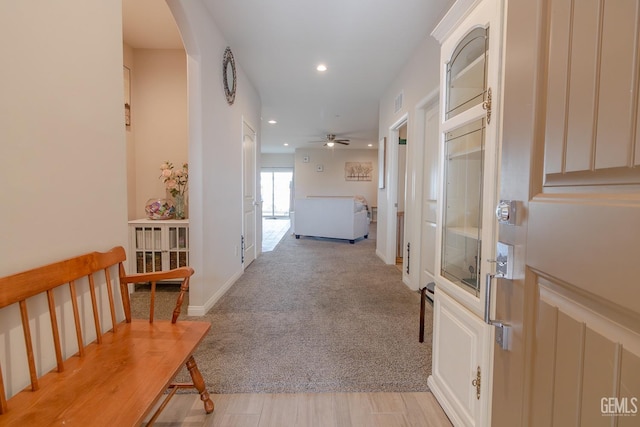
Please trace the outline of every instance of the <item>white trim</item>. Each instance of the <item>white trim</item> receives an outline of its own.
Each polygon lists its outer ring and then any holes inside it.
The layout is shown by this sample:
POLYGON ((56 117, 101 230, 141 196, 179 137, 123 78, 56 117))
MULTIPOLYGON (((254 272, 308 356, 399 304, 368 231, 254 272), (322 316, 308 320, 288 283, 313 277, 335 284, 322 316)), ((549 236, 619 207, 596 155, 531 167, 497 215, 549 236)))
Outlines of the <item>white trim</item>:
POLYGON ((392 124, 389 128, 390 131, 399 130, 400 127, 408 121, 408 112, 405 112, 397 121, 392 124))
MULTIPOLYGON (((424 210, 425 200, 423 200, 425 190, 424 186, 425 174, 425 153, 427 146, 431 141, 427 141, 426 122, 425 113, 438 104, 436 112, 437 121, 435 126, 438 127, 440 122, 439 107, 440 91, 439 84, 417 103, 414 109, 414 115, 415 119, 413 124, 414 134, 413 138, 417 143, 409 145, 412 161, 411 173, 412 181, 412 194, 410 195, 412 210, 409 218, 414 217, 410 223, 411 229, 410 233, 418 238, 417 244, 412 246, 412 255, 413 261, 409 275, 403 268, 403 282, 412 289, 416 290, 425 285, 430 281, 421 282, 422 273, 424 269, 422 248, 424 239, 423 232, 424 210)), ((437 161, 440 157, 439 146, 439 137, 435 137, 438 148, 437 161)), ((439 135, 439 129, 436 129, 436 134, 439 135)), ((429 275, 434 282, 433 275, 429 275)))
POLYGON ((222 285, 214 295, 205 302, 204 306, 199 306, 189 305, 187 312, 188 316, 204 316, 218 301, 231 287, 242 275, 242 271, 240 271, 235 274, 226 282, 222 285))
POLYGON ((482 0, 457 0, 451 7, 439 23, 434 29, 431 34, 440 44, 450 35, 482 0))
POLYGON ((443 121, 441 125, 441 130, 443 134, 449 131, 486 117, 486 113, 481 104, 479 104, 455 116, 450 119, 443 121))
POLYGON ((440 91, 439 86, 430 91, 429 93, 416 104, 415 110, 425 110, 431 103, 438 102, 440 97, 440 91))
POLYGON ((406 111, 401 117, 392 124, 389 128, 387 143, 387 185, 386 193, 387 213, 386 223, 387 227, 386 234, 387 238, 386 245, 384 249, 385 259, 386 264, 395 264, 396 256, 396 241, 397 237, 396 228, 397 208, 395 204, 398 197, 397 191, 398 181, 398 147, 397 140, 399 132, 399 128, 408 123, 409 114, 406 111))
MULTIPOLYGON (((262 220, 262 205, 259 212, 256 202, 261 199, 260 188, 260 169, 258 163, 258 155, 257 148, 258 142, 257 140, 258 136, 254 126, 242 115, 241 119, 242 127, 240 148, 241 146, 242 184, 241 200, 242 212, 242 221, 241 232, 244 237, 246 243, 245 204, 245 180, 246 176, 245 165, 245 148, 244 150, 245 137, 249 134, 253 140, 253 146, 251 155, 253 158, 253 174, 252 178, 253 182, 253 210, 254 222, 253 226, 254 234, 253 239, 254 243, 253 254, 253 259, 248 264, 245 259, 242 263, 243 272, 248 266, 252 262, 257 258, 259 254, 258 247, 261 247, 262 239, 258 232, 261 228, 257 222, 262 220), (248 127, 250 133, 244 133, 248 127)), ((241 259, 244 259, 244 253, 241 253, 241 259)), ((244 248, 240 248, 240 252, 244 252, 244 248)))

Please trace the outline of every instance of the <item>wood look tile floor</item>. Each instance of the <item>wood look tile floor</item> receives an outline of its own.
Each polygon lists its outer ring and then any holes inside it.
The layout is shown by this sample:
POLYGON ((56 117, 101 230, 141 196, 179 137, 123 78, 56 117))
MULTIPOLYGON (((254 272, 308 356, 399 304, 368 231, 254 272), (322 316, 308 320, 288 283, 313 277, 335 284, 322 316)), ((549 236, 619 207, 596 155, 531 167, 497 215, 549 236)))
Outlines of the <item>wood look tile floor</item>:
POLYGON ((291 222, 289 218, 280 218, 276 219, 272 218, 263 218, 262 223, 262 252, 272 251, 284 236, 291 226, 291 222))
MULTIPOLYGON (((381 393, 305 393, 283 394, 211 394, 216 408, 212 414, 205 414, 202 403, 197 394, 178 394, 173 397, 154 425, 158 427, 397 427, 451 427, 451 423, 431 392, 381 393)), ((266 235, 263 239, 263 251, 273 250, 290 226, 289 220, 265 220, 263 224, 266 235)))
POLYGON ((216 407, 212 414, 205 414, 199 396, 194 394, 179 394, 174 396, 154 425, 160 427, 321 427, 439 427, 452 425, 432 394, 428 392, 408 393, 307 393, 285 394, 225 394, 211 395, 216 407))

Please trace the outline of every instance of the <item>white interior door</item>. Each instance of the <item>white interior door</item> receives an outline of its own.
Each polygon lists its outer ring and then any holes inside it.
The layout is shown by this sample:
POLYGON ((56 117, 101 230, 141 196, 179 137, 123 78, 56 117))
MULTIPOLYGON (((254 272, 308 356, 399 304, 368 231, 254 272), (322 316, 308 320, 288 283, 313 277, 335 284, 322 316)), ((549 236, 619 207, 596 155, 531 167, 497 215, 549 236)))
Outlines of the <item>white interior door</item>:
POLYGON ((256 132, 245 122, 243 122, 243 264, 245 268, 256 258, 256 232, 257 226, 256 222, 259 217, 257 213, 257 208, 259 204, 256 199, 256 132))
POLYGON ((422 110, 424 117, 424 147, 422 167, 423 172, 422 201, 421 239, 420 288, 431 282, 434 282, 435 273, 437 206, 439 159, 439 105, 437 99, 422 110))

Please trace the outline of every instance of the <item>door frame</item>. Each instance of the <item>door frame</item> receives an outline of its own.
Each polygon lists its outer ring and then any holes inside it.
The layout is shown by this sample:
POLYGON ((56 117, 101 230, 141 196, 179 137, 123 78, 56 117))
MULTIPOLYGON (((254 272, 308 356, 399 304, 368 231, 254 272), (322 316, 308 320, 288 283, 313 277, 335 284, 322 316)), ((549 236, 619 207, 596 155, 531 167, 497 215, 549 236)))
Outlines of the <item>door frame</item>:
POLYGON ((394 265, 396 260, 396 242, 397 236, 396 229, 397 207, 396 201, 398 196, 397 186, 398 184, 398 158, 399 152, 397 143, 399 136, 399 129, 406 124, 408 128, 408 113, 405 113, 395 122, 389 127, 387 144, 388 162, 388 168, 386 172, 388 178, 386 195, 387 215, 386 222, 387 230, 386 237, 387 235, 386 245, 384 252, 385 263, 394 265))
MULTIPOLYGON (((261 225, 262 213, 260 208, 260 215, 257 214, 259 206, 261 208, 261 199, 259 183, 259 167, 257 155, 257 132, 252 124, 243 116, 242 121, 242 190, 241 194, 242 208, 242 234, 244 241, 246 241, 245 214, 245 182, 246 173, 245 168, 245 154, 244 143, 247 127, 250 131, 253 139, 253 149, 251 154, 253 158, 253 169, 252 178, 254 189, 253 213, 254 219, 254 242, 253 257, 252 261, 256 259, 261 251, 262 237, 262 229, 261 225)), ((242 266, 243 271, 249 264, 244 259, 244 244, 240 249, 242 253, 241 258, 243 259, 242 266)))
MULTIPOLYGON (((425 268, 423 257, 423 243, 427 238, 422 231, 426 213, 424 208, 425 202, 424 198, 425 190, 424 186, 425 174, 431 172, 425 169, 425 156, 428 151, 428 144, 435 143, 436 147, 435 152, 437 156, 435 160, 436 192, 440 185, 439 168, 440 148, 440 141, 437 135, 435 141, 428 141, 427 137, 425 113, 435 106, 438 113, 436 134, 439 135, 439 114, 440 92, 439 87, 436 87, 415 106, 415 121, 414 126, 415 140, 421 142, 414 144, 412 173, 415 174, 413 181, 416 185, 412 190, 413 197, 412 204, 412 213, 415 213, 415 221, 411 222, 411 230, 415 229, 420 237, 419 243, 411 250, 418 262, 411 268, 408 278, 409 283, 418 284, 412 287, 418 289, 425 286, 429 282, 421 283, 422 272, 425 268)), ((437 192, 435 200, 436 217, 433 222, 437 227, 437 212, 440 208, 437 192)), ((434 270, 431 275, 431 281, 435 283, 435 238, 432 243, 434 247, 434 270)))

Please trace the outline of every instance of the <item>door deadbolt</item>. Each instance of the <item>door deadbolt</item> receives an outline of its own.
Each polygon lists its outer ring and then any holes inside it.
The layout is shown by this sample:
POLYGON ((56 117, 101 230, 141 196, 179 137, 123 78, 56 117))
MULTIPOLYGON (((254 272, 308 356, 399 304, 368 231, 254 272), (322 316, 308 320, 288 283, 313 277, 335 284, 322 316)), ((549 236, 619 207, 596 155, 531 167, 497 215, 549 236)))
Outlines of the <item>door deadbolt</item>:
POLYGON ((501 224, 516 225, 516 208, 517 202, 510 200, 501 200, 498 204, 495 211, 496 217, 501 224))

